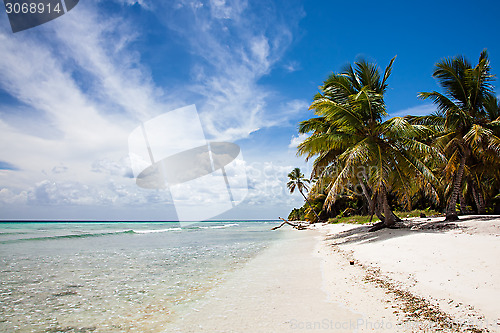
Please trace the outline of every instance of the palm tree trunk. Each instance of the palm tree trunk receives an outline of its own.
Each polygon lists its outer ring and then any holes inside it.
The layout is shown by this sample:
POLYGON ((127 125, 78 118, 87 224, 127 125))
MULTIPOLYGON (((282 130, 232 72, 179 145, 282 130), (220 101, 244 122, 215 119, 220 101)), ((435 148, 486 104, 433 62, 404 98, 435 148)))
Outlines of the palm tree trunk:
POLYGON ((381 221, 373 225, 368 231, 372 232, 388 227, 394 226, 395 222, 400 220, 391 210, 388 202, 387 193, 384 187, 377 195, 377 204, 378 208, 375 210, 381 221), (383 212, 384 216, 382 216, 381 209, 383 212))
MULTIPOLYGON (((370 221, 371 223, 374 214, 383 222, 385 221, 385 217, 382 214, 379 207, 383 205, 376 205, 376 203, 371 197, 365 184, 363 179, 357 175, 358 179, 364 195, 368 203, 369 207, 369 213, 371 216, 370 221)), ((366 175, 363 176, 366 178, 366 175)))
POLYGON ((484 199, 483 193, 478 187, 479 208, 479 210, 478 208, 479 214, 486 214, 486 207, 484 199))
POLYGON ((383 214, 383 201, 381 196, 380 193, 377 196, 377 202, 375 203, 374 210, 375 213, 380 220, 381 222, 385 223, 385 217, 383 214))
POLYGON ((372 214, 374 213, 372 213, 374 210, 374 202, 369 194, 363 179, 362 178, 358 176, 358 180, 360 185, 362 189, 363 194, 366 199, 368 203, 368 211, 372 214))
POLYGON ((486 212, 485 206, 484 199, 482 192, 477 185, 477 183, 473 181, 470 181, 474 199, 476 204, 478 214, 485 214, 486 212))
POLYGON ((383 209, 385 218, 384 225, 386 227, 390 227, 394 225, 396 221, 396 217, 390 208, 388 201, 387 194, 387 192, 385 188, 383 188, 382 193, 381 192, 382 196, 383 209))
POLYGON ((459 198, 458 198, 460 206, 460 210, 463 215, 464 213, 464 215, 468 213, 465 202, 465 199, 462 192, 460 190, 459 194, 459 198))
POLYGON ((318 215, 315 211, 311 204, 307 198, 300 189, 299 187, 299 191, 309 205, 310 207, 317 219, 317 222, 321 221, 320 220, 319 216, 318 215))
POLYGON ((456 210, 456 206, 460 189, 461 189, 461 186, 465 164, 466 159, 463 155, 460 160, 460 164, 455 178, 453 182, 452 193, 448 202, 446 213, 446 221, 453 221, 458 220, 458 216, 456 210))
POLYGON ((468 185, 470 189, 471 189, 473 198, 476 205, 477 213, 479 210, 479 206, 478 204, 479 200, 477 196, 477 192, 473 183, 470 179, 468 182, 468 185))

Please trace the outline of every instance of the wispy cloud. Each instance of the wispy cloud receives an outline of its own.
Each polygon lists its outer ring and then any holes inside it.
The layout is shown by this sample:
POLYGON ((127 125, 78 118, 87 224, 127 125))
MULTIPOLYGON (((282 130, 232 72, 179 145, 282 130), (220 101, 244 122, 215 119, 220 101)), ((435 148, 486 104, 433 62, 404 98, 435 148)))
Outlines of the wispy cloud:
POLYGON ((7 163, 15 165, 21 170, 5 170, 0 174, 3 202, 17 202, 24 199, 26 204, 88 205, 109 202, 121 202, 118 188, 126 185, 129 199, 140 195, 143 199, 136 202, 146 202, 148 194, 139 190, 129 181, 130 173, 126 163, 128 134, 139 122, 170 107, 161 99, 162 91, 154 85, 147 71, 141 67, 138 56, 126 50, 134 35, 122 20, 110 15, 107 21, 102 19, 93 5, 89 3, 55 21, 45 30, 47 34, 12 34, 5 30, 0 31, 0 40, 3 50, 3 55, 0 60, 0 87, 21 104, 3 108, 4 117, 0 121, 0 130, 4 138, 0 150, 7 163), (118 182, 112 191, 108 187, 109 182, 118 182))
POLYGON ((393 112, 390 113, 390 116, 394 117, 397 116, 401 116, 401 117, 409 115, 420 116, 425 115, 429 115, 437 110, 436 106, 432 104, 425 104, 423 105, 417 106, 406 109, 393 112))
POLYGON ((262 127, 274 125, 273 118, 269 109, 270 99, 276 98, 275 93, 260 85, 259 80, 270 72, 283 55, 292 40, 294 27, 302 15, 296 15, 296 22, 285 22, 278 13, 281 9, 301 13, 301 9, 296 7, 288 9, 274 7, 270 4, 256 12, 251 2, 236 0, 228 1, 214 0, 209 2, 185 1, 175 8, 164 8, 158 12, 169 13, 164 22, 173 30, 188 41, 190 50, 196 58, 201 59, 200 66, 196 69, 195 81, 191 87, 192 93, 202 95, 197 104, 209 135, 217 140, 234 140, 245 137, 262 127))
POLYGON ((296 61, 291 61, 289 62, 284 64, 283 67, 287 72, 293 72, 297 71, 301 69, 300 63, 299 63, 296 61))
POLYGON ((297 136, 293 136, 288 147, 294 149, 292 148, 297 148, 299 144, 303 142, 303 141, 309 137, 309 135, 307 134, 302 134, 302 133, 297 136))

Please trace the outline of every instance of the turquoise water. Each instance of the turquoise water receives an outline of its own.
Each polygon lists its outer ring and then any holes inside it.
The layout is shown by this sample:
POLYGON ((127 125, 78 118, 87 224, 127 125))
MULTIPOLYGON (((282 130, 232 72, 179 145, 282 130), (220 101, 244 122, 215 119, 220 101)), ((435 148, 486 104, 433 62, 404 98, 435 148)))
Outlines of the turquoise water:
POLYGON ((170 222, 142 223, 121 222, 69 223, 0 223, 0 332, 161 332, 164 325, 182 315, 184 309, 189 307, 213 287, 222 282, 227 274, 250 259, 279 237, 279 232, 270 231, 275 221, 248 222, 238 221, 206 222, 181 228, 179 224, 170 222))

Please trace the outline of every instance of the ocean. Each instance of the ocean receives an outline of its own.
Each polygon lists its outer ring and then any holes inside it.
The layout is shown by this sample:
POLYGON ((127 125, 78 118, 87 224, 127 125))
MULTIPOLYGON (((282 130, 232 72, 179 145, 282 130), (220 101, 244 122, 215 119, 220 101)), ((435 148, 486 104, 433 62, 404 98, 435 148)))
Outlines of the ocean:
POLYGON ((176 222, 60 222, 0 223, 0 332, 162 332, 164 326, 182 316, 184 311, 193 307, 213 287, 223 282, 226 276, 252 258, 281 236, 279 231, 270 231, 277 221, 223 221, 198 223, 182 228, 176 222))

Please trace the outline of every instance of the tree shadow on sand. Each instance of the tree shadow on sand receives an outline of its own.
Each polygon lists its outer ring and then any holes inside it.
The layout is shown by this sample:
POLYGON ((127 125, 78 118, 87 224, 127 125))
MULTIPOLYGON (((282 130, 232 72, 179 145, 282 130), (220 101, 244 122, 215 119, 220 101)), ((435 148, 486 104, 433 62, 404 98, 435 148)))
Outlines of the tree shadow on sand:
POLYGON ((454 229, 460 228, 459 224, 440 221, 416 221, 405 220, 396 223, 393 228, 386 228, 375 231, 370 231, 373 227, 370 225, 363 225, 333 234, 328 235, 326 238, 327 241, 331 241, 331 245, 336 245, 356 243, 371 243, 399 237, 402 237, 417 233, 433 233, 442 232, 454 229))

